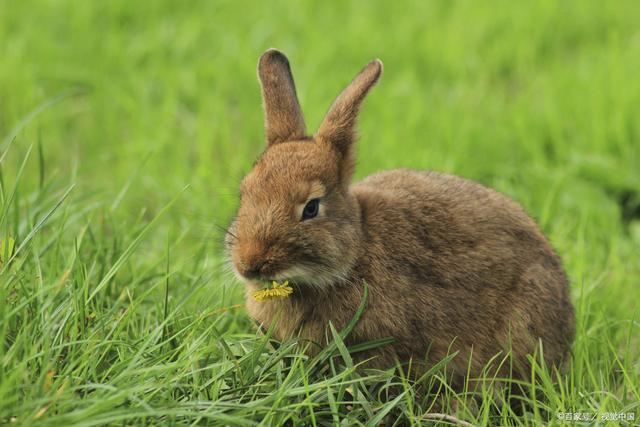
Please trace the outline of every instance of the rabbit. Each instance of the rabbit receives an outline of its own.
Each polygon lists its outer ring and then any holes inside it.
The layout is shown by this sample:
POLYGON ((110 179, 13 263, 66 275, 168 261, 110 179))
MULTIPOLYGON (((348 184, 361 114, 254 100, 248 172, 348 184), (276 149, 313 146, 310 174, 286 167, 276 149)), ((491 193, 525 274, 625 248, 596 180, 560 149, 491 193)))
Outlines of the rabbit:
POLYGON ((568 355, 574 335, 574 311, 570 300, 568 280, 560 260, 539 228, 516 202, 497 192, 472 181, 444 173, 399 169, 376 173, 355 184, 351 182, 355 166, 356 121, 364 98, 380 77, 384 68, 380 60, 371 60, 334 101, 313 137, 307 133, 288 59, 279 50, 269 49, 259 58, 258 75, 261 84, 265 122, 266 149, 240 184, 240 204, 224 241, 234 272, 246 288, 246 307, 250 316, 281 340, 297 336, 312 343, 307 350, 312 354, 328 343, 330 321, 338 331, 350 322, 362 301, 365 283, 369 292, 365 310, 345 342, 348 346, 391 336, 393 343, 353 355, 355 360, 366 361, 366 367, 385 369, 412 364, 415 376, 450 354, 449 368, 454 375, 480 375, 494 356, 509 353, 524 375, 529 367, 528 357, 542 347, 545 362, 559 367, 568 355), (271 281, 288 282, 294 292, 286 298, 257 301, 251 295, 271 281))

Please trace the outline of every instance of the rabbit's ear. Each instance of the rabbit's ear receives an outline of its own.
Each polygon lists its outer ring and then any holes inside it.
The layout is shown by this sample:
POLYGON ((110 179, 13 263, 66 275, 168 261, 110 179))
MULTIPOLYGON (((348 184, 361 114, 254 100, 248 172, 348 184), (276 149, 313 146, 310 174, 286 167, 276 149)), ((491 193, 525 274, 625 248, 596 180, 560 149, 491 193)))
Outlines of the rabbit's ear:
POLYGON ((379 59, 375 59, 367 64, 364 68, 341 94, 337 98, 332 105, 327 113, 316 134, 316 138, 332 143, 342 155, 350 157, 350 148, 356 136, 356 131, 355 127, 360 106, 365 96, 378 80, 383 70, 383 64, 379 59))
POLYGON ((298 102, 293 78, 288 60, 284 54, 275 49, 268 49, 260 58, 258 65, 258 75, 261 83, 265 121, 265 127, 266 139, 269 146, 273 144, 306 137, 306 132, 304 120, 300 106, 298 102))

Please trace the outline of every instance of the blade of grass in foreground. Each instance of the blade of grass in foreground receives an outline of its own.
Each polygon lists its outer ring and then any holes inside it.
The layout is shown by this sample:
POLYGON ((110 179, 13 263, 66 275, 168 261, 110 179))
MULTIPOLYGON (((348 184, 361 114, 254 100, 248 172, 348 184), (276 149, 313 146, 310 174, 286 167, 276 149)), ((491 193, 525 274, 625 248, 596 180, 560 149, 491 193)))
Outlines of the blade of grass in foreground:
POLYGON ((133 241, 129 245, 122 254, 105 275, 96 287, 91 293, 87 299, 86 303, 90 302, 102 289, 125 263, 133 253, 140 243, 150 228, 163 216, 185 191, 189 186, 185 186, 171 201, 165 205, 155 217, 147 224, 133 241))
MULTIPOLYGON (((365 310, 368 297, 368 286, 365 281, 364 286, 363 295, 360 304, 353 317, 347 325, 338 335, 342 341, 349 335, 361 317, 365 310)), ((310 368, 319 364, 335 353, 336 349, 338 348, 338 344, 335 339, 334 339, 315 356, 310 366, 310 368)))
MULTIPOLYGON (((0 216, 0 225, 4 224, 12 206, 16 207, 19 203, 15 203, 15 198, 18 191, 19 184, 23 174, 32 150, 32 146, 30 146, 27 151, 18 169, 13 187, 10 194, 2 200, 3 204, 2 214, 0 216)), ((5 195, 4 186, 4 179, 2 185, 2 194, 5 195)), ((2 162, 0 159, 0 165, 2 162)))
POLYGON ((4 264, 0 270, 0 275, 5 271, 7 267, 17 256, 31 240, 39 230, 43 227, 46 222, 58 209, 66 199, 69 195, 73 189, 75 185, 68 188, 61 198, 58 201, 55 206, 50 209, 40 220, 27 235, 21 243, 14 252, 10 259, 4 264))

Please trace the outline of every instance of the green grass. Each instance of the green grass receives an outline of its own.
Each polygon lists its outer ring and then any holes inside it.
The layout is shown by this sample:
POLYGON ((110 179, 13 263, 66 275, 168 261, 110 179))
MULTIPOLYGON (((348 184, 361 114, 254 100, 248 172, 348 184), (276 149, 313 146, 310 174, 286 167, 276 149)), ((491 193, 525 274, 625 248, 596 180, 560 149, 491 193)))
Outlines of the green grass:
MULTIPOLYGON (((436 400, 442 412, 474 424, 556 425, 558 412, 588 412, 595 416, 632 412, 640 423, 640 26, 640 2, 393 2, 240 2, 22 1, 0 0, 0 236, 2 242, 0 279, 0 423, 59 425, 198 423, 242 425, 320 424, 428 423, 424 415, 436 400), (446 171, 474 179, 514 197, 537 219, 559 253, 570 276, 578 323, 572 361, 566 378, 542 367, 532 373, 531 411, 517 418, 489 389, 481 389, 476 402, 454 408, 444 385, 440 397, 417 395, 412 384, 387 372, 356 372, 338 332, 330 351, 310 361, 295 341, 278 344, 257 333, 242 306, 242 286, 225 270, 221 231, 237 207, 236 186, 263 148, 261 107, 255 68, 258 55, 273 45, 289 55, 309 127, 313 130, 337 93, 370 58, 379 57, 385 62, 385 75, 365 103, 360 125, 358 178, 385 168, 406 167, 446 171), (384 390, 403 390, 397 398, 383 399, 384 390)), ((442 366, 436 366, 422 382, 442 385, 442 366)))

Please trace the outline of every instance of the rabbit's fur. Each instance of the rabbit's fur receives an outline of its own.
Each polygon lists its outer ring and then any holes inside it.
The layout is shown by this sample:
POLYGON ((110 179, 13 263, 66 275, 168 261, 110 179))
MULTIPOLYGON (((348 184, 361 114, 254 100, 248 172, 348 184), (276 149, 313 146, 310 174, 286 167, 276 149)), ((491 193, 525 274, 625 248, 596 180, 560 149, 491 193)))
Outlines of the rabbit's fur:
POLYGON ((545 361, 558 365, 568 353, 574 334, 574 316, 568 290, 568 282, 559 259, 539 229, 518 204, 503 195, 474 182, 446 174, 401 169, 378 173, 356 184, 350 184, 355 165, 354 150, 356 117, 363 99, 382 73, 382 62, 371 61, 335 101, 316 134, 308 137, 287 58, 272 48, 261 56, 258 68, 264 102, 267 148, 242 183, 239 212, 229 228, 226 243, 234 269, 246 286, 248 314, 266 327, 274 326, 275 335, 282 340, 298 334, 320 345, 326 344, 329 321, 340 330, 350 321, 361 301, 365 281, 370 291, 363 315, 346 341, 349 345, 392 336, 395 342, 359 356, 373 359, 368 365, 387 369, 398 361, 429 365, 456 351, 450 366, 458 373, 478 374, 493 356, 510 348, 515 364, 527 368, 526 358, 542 344, 545 361), (289 298, 257 302, 251 294, 272 280, 288 280, 295 290, 289 298), (301 214, 307 200, 320 198, 319 216, 301 221, 301 214))

